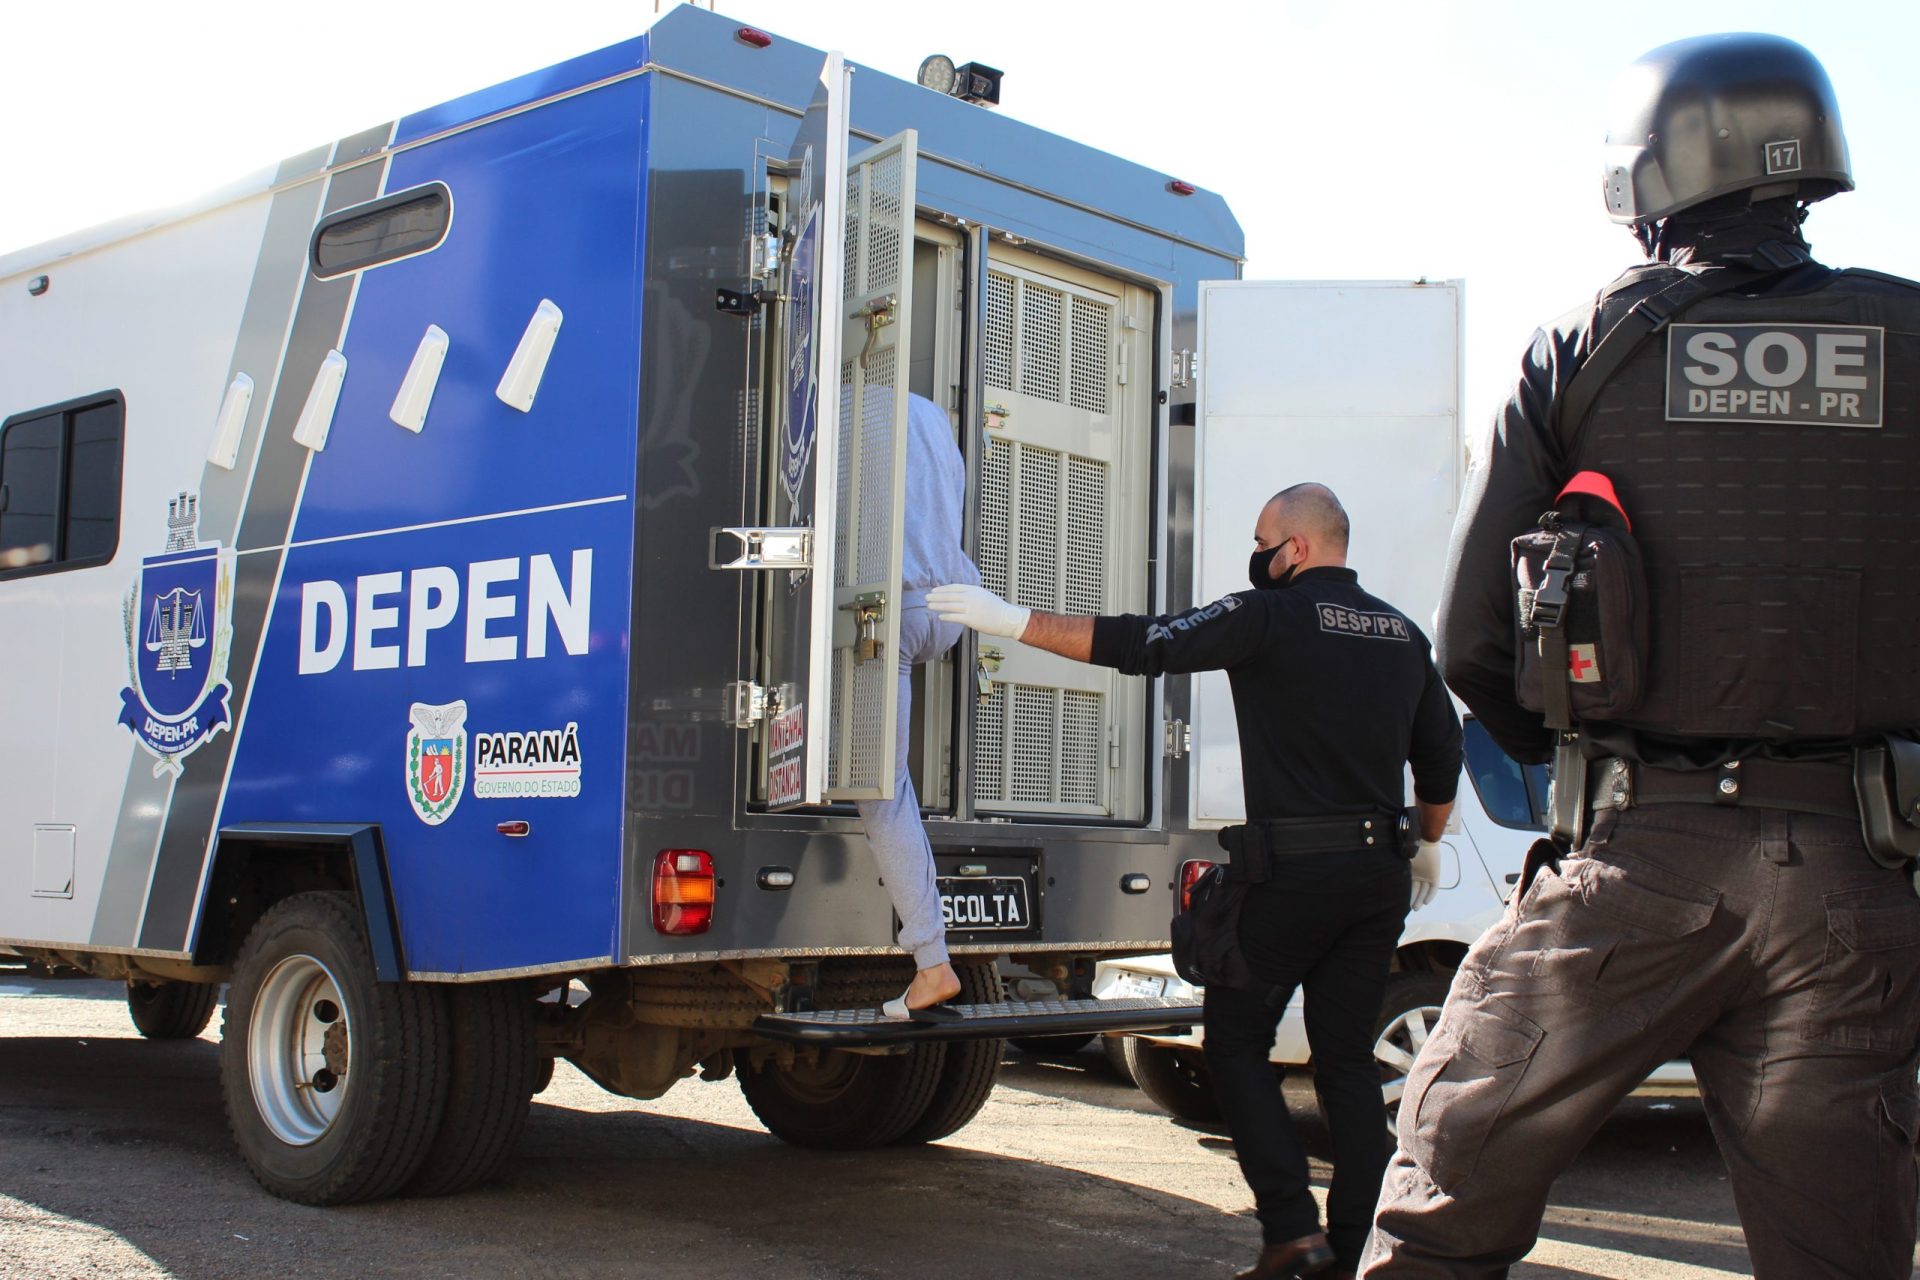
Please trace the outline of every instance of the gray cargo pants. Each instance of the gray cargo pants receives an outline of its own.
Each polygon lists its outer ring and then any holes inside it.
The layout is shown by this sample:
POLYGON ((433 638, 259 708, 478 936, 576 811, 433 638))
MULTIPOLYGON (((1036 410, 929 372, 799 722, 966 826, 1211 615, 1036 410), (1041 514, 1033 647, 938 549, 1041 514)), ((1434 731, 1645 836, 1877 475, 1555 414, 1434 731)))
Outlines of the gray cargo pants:
POLYGON ((1878 868, 1865 853, 1857 822, 1774 810, 1667 804, 1600 813, 1586 847, 1536 877, 1521 900, 1472 947, 1407 1082, 1399 1117, 1400 1142, 1385 1180, 1363 1272, 1366 1277, 1499 1277, 1535 1243, 1550 1185, 1622 1099, 1658 1064, 1688 1052, 1728 1170, 1757 1280, 1906 1280, 1912 1272, 1916 1212, 1917 1056, 1920 1052, 1920 902, 1905 872, 1878 868))
POLYGON ((909 765, 912 702, 911 683, 914 666, 931 661, 952 648, 964 631, 957 623, 940 621, 924 605, 924 592, 910 593, 901 613, 897 675, 899 691, 896 720, 896 761, 893 799, 856 802, 856 807, 902 926, 898 936, 899 945, 913 955, 916 968, 930 968, 948 962, 944 921, 937 889, 934 859, 909 765))

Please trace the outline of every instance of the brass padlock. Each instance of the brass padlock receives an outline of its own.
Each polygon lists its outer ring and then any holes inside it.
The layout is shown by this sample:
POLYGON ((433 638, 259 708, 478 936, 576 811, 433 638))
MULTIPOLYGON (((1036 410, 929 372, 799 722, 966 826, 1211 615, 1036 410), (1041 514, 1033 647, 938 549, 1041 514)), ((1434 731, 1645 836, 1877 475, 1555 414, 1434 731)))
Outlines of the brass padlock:
POLYGON ((978 652, 976 670, 979 703, 983 705, 990 701, 992 696, 992 681, 991 676, 999 671, 1004 657, 1002 650, 995 646, 984 646, 978 652))
POLYGON ((862 664, 878 660, 884 655, 885 644, 880 631, 886 601, 885 592, 871 592, 858 595, 850 602, 841 605, 840 609, 853 611, 856 630, 853 648, 856 662, 862 664))

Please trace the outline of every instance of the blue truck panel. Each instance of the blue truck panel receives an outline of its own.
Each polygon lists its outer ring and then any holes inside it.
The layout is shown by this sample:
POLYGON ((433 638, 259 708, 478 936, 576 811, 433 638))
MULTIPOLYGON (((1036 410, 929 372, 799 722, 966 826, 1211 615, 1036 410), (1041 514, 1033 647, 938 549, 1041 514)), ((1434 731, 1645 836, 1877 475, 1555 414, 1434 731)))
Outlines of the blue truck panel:
POLYGON ((344 813, 382 826, 407 967, 414 973, 464 973, 537 967, 612 956, 618 931, 630 619, 647 80, 639 77, 457 133, 394 156, 387 191, 442 181, 454 195, 447 240, 431 252, 364 273, 341 348, 350 366, 326 449, 312 456, 271 618, 228 793, 222 822, 336 820, 344 813), (533 409, 525 414, 498 400, 494 388, 543 297, 565 315, 533 409), (388 419, 392 399, 428 323, 447 331, 450 347, 424 430, 415 435, 388 419), (502 836, 499 823, 527 821, 525 837, 502 836))

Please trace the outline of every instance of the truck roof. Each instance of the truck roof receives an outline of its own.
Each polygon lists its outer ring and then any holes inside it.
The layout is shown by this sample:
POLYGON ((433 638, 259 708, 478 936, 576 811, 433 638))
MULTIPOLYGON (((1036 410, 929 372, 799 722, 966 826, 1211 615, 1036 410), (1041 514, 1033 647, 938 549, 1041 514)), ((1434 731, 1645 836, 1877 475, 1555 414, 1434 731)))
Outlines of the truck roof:
MULTIPOLYGON (((404 116, 393 124, 351 134, 342 146, 321 145, 180 205, 146 211, 0 256, 0 278, 16 275, 341 167, 605 83, 650 71, 676 76, 756 100, 798 118, 812 98, 825 52, 777 37, 763 49, 740 40, 738 22, 691 5, 676 8, 639 36, 404 116)), ((853 62, 858 72, 852 99, 854 132, 875 141, 909 126, 919 131, 921 159, 1046 195, 1084 210, 1236 260, 1244 260, 1244 236, 1222 197, 1210 191, 1176 194, 1171 176, 853 62)))

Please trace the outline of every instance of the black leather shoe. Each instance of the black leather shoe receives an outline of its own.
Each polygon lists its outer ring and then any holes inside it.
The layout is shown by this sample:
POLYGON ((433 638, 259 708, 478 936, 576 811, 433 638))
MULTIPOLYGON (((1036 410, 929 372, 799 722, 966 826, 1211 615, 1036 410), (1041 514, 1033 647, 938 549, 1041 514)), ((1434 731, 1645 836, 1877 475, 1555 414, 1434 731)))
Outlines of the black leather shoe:
POLYGON ((1332 1266, 1337 1259, 1324 1233, 1315 1233, 1292 1241, 1266 1244, 1253 1268, 1236 1273, 1235 1280, 1291 1280, 1320 1274, 1332 1266))

